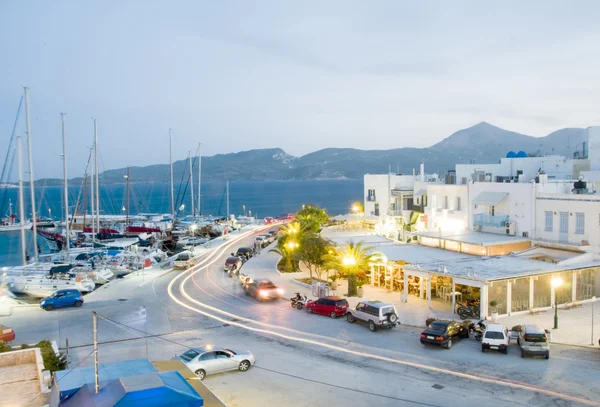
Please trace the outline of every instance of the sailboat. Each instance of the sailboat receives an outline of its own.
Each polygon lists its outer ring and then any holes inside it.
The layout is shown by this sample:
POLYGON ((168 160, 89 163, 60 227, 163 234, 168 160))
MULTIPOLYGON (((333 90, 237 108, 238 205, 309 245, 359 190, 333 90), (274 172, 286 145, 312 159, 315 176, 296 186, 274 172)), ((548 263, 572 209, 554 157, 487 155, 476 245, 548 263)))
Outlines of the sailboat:
POLYGON ((6 218, 2 219, 0 226, 0 232, 6 232, 19 231, 22 227, 27 230, 32 229, 32 224, 29 220, 22 226, 20 218, 17 222, 17 214, 12 212, 12 203, 9 199, 9 207, 8 212, 6 218))

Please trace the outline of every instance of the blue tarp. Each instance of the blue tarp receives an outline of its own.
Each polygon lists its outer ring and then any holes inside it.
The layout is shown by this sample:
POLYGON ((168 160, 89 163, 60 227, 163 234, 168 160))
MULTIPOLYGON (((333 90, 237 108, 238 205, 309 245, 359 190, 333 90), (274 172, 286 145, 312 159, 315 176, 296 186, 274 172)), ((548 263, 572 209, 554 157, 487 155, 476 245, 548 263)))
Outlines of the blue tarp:
MULTIPOLYGON (((157 369, 146 358, 144 358, 109 364, 99 364, 99 380, 102 382, 109 382, 123 377, 143 374, 148 373, 156 373, 157 369)), ((95 382, 94 373, 94 366, 89 366, 60 371, 55 372, 61 399, 74 393, 80 389, 84 385, 95 382)))
POLYGON ((202 407, 204 403, 202 398, 177 371, 149 373, 121 378, 117 380, 100 382, 100 390, 96 395, 93 384, 87 384, 83 386, 75 393, 60 403, 60 407, 126 407, 133 406, 156 407, 202 407))

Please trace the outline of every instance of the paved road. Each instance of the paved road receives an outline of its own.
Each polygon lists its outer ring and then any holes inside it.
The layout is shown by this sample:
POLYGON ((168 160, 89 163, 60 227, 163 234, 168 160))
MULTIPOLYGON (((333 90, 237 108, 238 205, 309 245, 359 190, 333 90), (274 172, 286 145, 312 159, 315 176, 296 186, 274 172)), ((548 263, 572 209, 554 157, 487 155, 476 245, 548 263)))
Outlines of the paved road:
MULTIPOLYGON (((599 405, 600 355, 592 349, 553 346, 551 359, 521 359, 515 343, 507 356, 496 353, 481 354, 478 342, 472 339, 460 341, 450 350, 421 347, 416 329, 402 326, 392 331, 370 332, 366 327, 292 309, 286 301, 259 303, 243 294, 240 285, 222 272, 223 259, 241 243, 232 241, 205 258, 205 263, 196 270, 184 273, 174 272, 155 276, 144 282, 118 280, 115 284, 90 295, 82 309, 60 310, 48 313, 35 308, 19 310, 10 318, 0 318, 0 322, 15 327, 20 341, 29 342, 50 337, 63 345, 67 337, 72 345, 72 365, 79 363, 91 350, 91 309, 118 323, 99 321, 100 359, 105 362, 147 356, 154 360, 172 357, 186 347, 210 343, 252 350, 257 356, 257 365, 247 373, 228 373, 206 378, 206 383, 230 406, 285 405, 289 406, 356 405, 378 404, 384 406, 413 405, 453 406, 458 404, 531 405, 599 405), (142 334, 138 331, 167 335, 146 340, 134 339, 142 334), (128 338, 127 342, 105 343, 128 338), (119 323, 135 328, 124 329, 119 323)), ((289 289, 294 289, 275 273, 268 255, 264 252, 244 266, 268 277, 289 289)), ((89 357, 81 365, 93 363, 89 357)))

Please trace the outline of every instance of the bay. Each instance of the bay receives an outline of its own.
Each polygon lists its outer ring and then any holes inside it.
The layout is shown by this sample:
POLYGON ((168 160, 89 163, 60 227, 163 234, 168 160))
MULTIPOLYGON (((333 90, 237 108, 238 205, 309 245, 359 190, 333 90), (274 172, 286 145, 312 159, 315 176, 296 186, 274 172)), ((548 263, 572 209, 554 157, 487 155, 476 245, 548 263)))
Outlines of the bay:
MULTIPOLYGON (((278 216, 296 212, 305 204, 317 205, 325 209, 332 215, 349 213, 352 202, 363 201, 363 180, 322 180, 314 181, 229 182, 230 214, 243 215, 244 206, 247 213, 262 218, 269 216, 278 216)), ((163 183, 154 184, 130 184, 130 213, 170 213, 170 197, 169 184, 163 183)), ((59 219, 65 218, 62 200, 63 188, 56 186, 49 187, 37 186, 36 191, 36 205, 39 215, 59 219)), ((202 214, 219 216, 227 214, 226 193, 226 183, 211 182, 202 184, 201 198, 202 214)), ((101 214, 123 214, 126 186, 122 184, 104 185, 100 183, 100 202, 101 214)), ((0 233, 0 266, 20 264, 19 232, 0 233)), ((191 195, 189 185, 176 186, 174 192, 177 209, 184 205, 179 214, 183 216, 191 212, 191 195)), ((0 188, 0 214, 7 214, 9 198, 13 202, 12 212, 18 212, 18 188, 0 188)), ((77 199, 83 200, 82 186, 71 186, 69 190, 69 204, 72 209, 77 199)), ((28 248, 32 246, 33 233, 27 231, 28 248)), ((44 240, 37 238, 43 252, 48 250, 44 240)), ((28 189, 25 193, 26 208, 30 208, 28 189)), ((26 209, 29 218, 32 210, 26 209)))

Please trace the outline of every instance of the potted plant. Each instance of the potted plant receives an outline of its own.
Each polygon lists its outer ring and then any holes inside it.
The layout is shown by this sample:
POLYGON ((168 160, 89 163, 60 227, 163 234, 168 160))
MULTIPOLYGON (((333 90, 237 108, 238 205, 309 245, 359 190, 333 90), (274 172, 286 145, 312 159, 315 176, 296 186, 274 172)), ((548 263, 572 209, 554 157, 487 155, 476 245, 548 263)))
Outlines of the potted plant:
POLYGON ((331 282, 331 289, 333 290, 337 290, 338 285, 337 284, 337 280, 339 279, 339 275, 336 273, 335 273, 329 277, 329 279, 331 282))
POLYGON ((498 317, 497 309, 498 303, 496 300, 492 300, 489 304, 491 308, 491 317, 494 322, 496 322, 498 317))
POLYGON ((364 290, 363 287, 368 281, 366 278, 361 276, 356 279, 357 293, 358 297, 361 298, 362 298, 364 294, 364 290))

